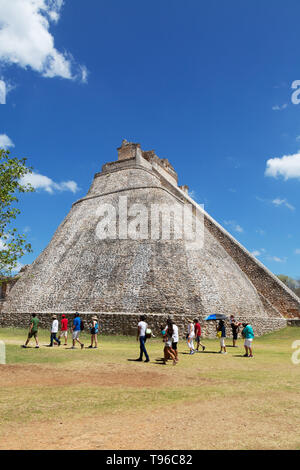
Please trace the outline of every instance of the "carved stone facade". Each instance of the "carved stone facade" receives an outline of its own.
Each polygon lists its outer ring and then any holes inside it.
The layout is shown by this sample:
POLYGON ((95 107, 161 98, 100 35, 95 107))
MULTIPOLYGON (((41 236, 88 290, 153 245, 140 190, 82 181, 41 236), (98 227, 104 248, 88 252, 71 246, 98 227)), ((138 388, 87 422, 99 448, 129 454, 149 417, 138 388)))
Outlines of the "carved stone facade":
MULTIPOLYGON (((74 203, 70 212, 57 230, 49 245, 29 268, 21 276, 2 303, 0 318, 0 324, 22 325, 27 322, 29 313, 35 312, 46 319, 50 313, 60 313, 78 311, 88 314, 97 312, 103 322, 103 328, 109 331, 130 333, 140 313, 146 313, 157 329, 161 320, 168 314, 173 314, 182 327, 188 317, 204 319, 210 313, 234 314, 239 318, 249 321, 255 326, 257 335, 286 326, 286 318, 300 318, 300 299, 281 282, 189 197, 187 186, 178 186, 176 172, 167 159, 160 159, 153 151, 143 152, 140 145, 124 141, 120 148, 118 161, 105 164, 101 173, 97 173, 87 195, 74 203), (97 236, 97 228, 104 215, 98 211, 106 205, 116 207, 116 227, 120 228, 121 213, 120 199, 127 197, 128 208, 145 206, 149 214, 153 206, 163 208, 192 206, 194 215, 204 222, 202 243, 195 249, 189 249, 186 240, 172 236, 170 239, 152 238, 137 239, 121 236, 102 239, 97 236)), ((149 218, 149 234, 152 229, 149 218)), ((128 213, 129 221, 134 218, 128 213)), ((210 326, 206 325, 208 335, 210 326)))

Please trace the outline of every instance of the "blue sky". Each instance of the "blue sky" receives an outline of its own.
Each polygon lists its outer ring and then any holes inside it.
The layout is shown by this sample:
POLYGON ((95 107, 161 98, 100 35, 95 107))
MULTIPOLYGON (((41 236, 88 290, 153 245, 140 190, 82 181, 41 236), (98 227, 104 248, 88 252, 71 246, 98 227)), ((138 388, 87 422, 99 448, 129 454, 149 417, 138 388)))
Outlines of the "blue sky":
POLYGON ((35 252, 21 259, 22 264, 30 263, 45 247, 59 224, 67 214, 73 201, 85 195, 95 174, 105 162, 117 159, 116 149, 124 138, 140 143, 145 150, 154 149, 160 157, 169 159, 179 174, 179 183, 188 185, 198 203, 205 203, 205 209, 273 272, 300 278, 300 202, 300 106, 292 102, 292 83, 300 78, 300 61, 297 47, 300 42, 299 16, 300 4, 295 0, 227 0, 153 0, 149 2, 142 0, 85 0, 0 0, 0 103, 0 141, 18 157, 26 156, 37 175, 37 192, 20 197, 21 214, 16 222, 19 229, 26 232, 35 252))

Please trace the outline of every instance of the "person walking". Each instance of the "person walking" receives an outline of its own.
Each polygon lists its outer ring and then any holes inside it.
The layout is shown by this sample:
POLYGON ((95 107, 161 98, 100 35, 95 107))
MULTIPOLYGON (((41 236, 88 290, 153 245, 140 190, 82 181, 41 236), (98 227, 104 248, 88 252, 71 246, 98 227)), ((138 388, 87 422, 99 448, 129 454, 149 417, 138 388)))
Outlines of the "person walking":
POLYGON ((93 318, 92 316, 92 321, 90 329, 91 337, 91 346, 90 344, 89 348, 97 348, 98 346, 98 342, 97 337, 99 329, 98 320, 98 319, 95 315, 93 318), (95 346, 92 345, 95 343, 95 346))
POLYGON ((194 341, 195 334, 194 323, 192 320, 188 319, 188 330, 187 335, 186 337, 188 346, 190 350, 190 355, 194 354, 195 353, 193 339, 194 341))
POLYGON ((64 314, 62 316, 61 323, 61 327, 60 332, 58 337, 59 341, 62 336, 64 337, 64 345, 67 346, 68 328, 68 320, 64 314))
POLYGON ((146 331, 148 327, 148 326, 145 320, 145 316, 141 314, 137 330, 137 341, 139 341, 140 345, 140 355, 138 359, 136 360, 141 362, 143 359, 143 354, 144 354, 146 358, 144 362, 150 362, 149 356, 146 349, 145 345, 146 341, 146 331))
POLYGON ((201 343, 201 327, 200 323, 198 319, 194 319, 194 326, 196 342, 197 344, 196 351, 199 352, 199 346, 201 346, 203 351, 205 350, 205 346, 201 343))
POLYGON ((244 357, 248 357, 253 358, 253 348, 252 344, 254 336, 254 334, 253 329, 251 325, 247 323, 243 323, 242 325, 243 325, 242 335, 244 339, 244 343, 245 353, 244 357))
POLYGON ((221 349, 220 349, 219 353, 223 354, 227 354, 225 341, 226 337, 226 328, 224 320, 220 320, 217 326, 217 331, 218 335, 220 338, 220 345, 221 349))
POLYGON ((35 348, 39 348, 38 335, 38 330, 39 320, 36 315, 37 314, 33 313, 32 316, 29 328, 28 335, 27 339, 24 345, 22 345, 23 348, 27 348, 29 342, 32 337, 34 337, 36 344, 35 348))
POLYGON ((78 312, 76 312, 74 316, 72 330, 72 345, 71 349, 75 349, 76 340, 80 345, 82 350, 84 348, 84 344, 80 342, 79 338, 81 330, 81 321, 80 316, 78 312))
MULTIPOLYGON (((165 333, 163 335, 163 339, 165 344, 164 351, 164 364, 166 364, 168 359, 172 359, 173 361, 173 366, 174 364, 175 366, 178 361, 177 355, 174 349, 173 348, 173 343, 177 352, 177 346, 178 338, 176 338, 176 332, 175 335, 175 339, 174 336, 174 326, 172 320, 168 317, 166 329, 161 333, 165 333), (177 339, 176 343, 172 340, 177 339)), ((178 328, 177 330, 177 337, 178 335, 178 328)))
POLYGON ((236 321, 234 315, 231 315, 230 318, 230 323, 232 331, 233 341, 233 347, 237 347, 236 342, 238 338, 239 329, 240 323, 236 321))
POLYGON ((53 347, 53 342, 55 341, 59 347, 61 343, 60 339, 57 338, 58 328, 58 323, 57 316, 53 314, 52 319, 51 333, 50 340, 50 347, 53 347))
POLYGON ((176 362, 178 362, 178 349, 179 335, 178 326, 171 321, 173 320, 170 320, 173 329, 172 340, 172 350, 174 351, 175 357, 176 362))

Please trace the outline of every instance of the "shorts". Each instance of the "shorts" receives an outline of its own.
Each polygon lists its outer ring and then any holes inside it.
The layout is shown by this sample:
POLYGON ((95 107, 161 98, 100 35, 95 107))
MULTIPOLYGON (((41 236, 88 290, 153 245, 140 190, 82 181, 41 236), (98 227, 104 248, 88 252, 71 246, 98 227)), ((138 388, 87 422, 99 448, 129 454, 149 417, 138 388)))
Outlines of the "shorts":
POLYGON ((172 346, 172 341, 171 340, 167 340, 165 344, 165 346, 171 348, 172 346))
POLYGON ((179 343, 175 342, 172 342, 172 348, 175 352, 177 349, 177 344, 179 343))
POLYGON ((253 339, 251 338, 247 338, 249 339, 245 339, 244 344, 244 346, 251 348, 252 347, 252 343, 253 339))
POLYGON ((68 334, 68 331, 66 330, 62 331, 60 331, 60 336, 62 336, 66 338, 67 338, 68 334))
POLYGON ((77 331, 73 331, 72 335, 72 339, 74 340, 79 339, 80 332, 82 331, 79 330, 75 330, 77 331))
POLYGON ((33 336, 36 340, 38 332, 37 331, 35 332, 29 332, 28 335, 28 339, 31 339, 33 336))
POLYGON ((225 344, 225 340, 226 338, 225 337, 221 337, 220 340, 220 345, 221 347, 225 347, 226 345, 225 344))
POLYGON ((196 338, 196 342, 199 344, 201 341, 201 336, 197 336, 196 338))
POLYGON ((237 332, 233 332, 233 339, 236 340, 238 339, 238 333, 237 332))

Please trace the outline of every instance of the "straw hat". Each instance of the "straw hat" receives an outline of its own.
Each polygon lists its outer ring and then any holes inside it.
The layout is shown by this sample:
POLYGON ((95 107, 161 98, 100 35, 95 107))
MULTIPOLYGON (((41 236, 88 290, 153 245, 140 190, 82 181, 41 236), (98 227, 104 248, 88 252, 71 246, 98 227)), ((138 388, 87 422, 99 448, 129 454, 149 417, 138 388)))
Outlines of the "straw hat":
POLYGON ((53 314, 52 319, 57 319, 57 317, 58 316, 54 315, 53 314))
POLYGON ((98 317, 97 316, 93 316, 92 319, 93 320, 98 320, 98 317))

